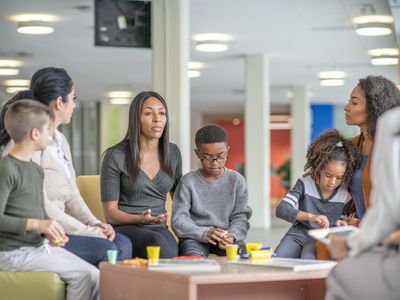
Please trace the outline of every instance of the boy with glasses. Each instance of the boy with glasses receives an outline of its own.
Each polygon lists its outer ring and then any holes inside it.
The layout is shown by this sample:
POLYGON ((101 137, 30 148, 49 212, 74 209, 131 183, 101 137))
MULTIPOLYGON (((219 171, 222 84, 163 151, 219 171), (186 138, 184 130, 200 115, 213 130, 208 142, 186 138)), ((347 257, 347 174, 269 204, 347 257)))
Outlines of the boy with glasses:
POLYGON ((250 225, 248 221, 251 215, 251 208, 247 205, 248 195, 244 177, 237 172, 226 168, 225 163, 228 158, 228 137, 226 132, 222 127, 215 125, 207 125, 198 130, 195 137, 196 150, 194 150, 203 165, 200 169, 189 173, 182 177, 174 195, 172 213, 172 227, 179 239, 179 249, 180 255, 189 256, 198 256, 207 257, 211 252, 220 256, 225 255, 226 245, 235 244, 243 245, 250 225))

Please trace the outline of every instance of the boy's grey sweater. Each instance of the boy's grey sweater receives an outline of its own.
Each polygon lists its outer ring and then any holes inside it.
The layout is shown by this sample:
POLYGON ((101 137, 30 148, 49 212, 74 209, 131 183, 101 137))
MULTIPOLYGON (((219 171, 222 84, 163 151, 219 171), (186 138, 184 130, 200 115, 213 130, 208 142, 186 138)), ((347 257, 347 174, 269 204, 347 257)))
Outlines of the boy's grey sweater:
POLYGON ((212 228, 221 228, 226 230, 234 235, 236 241, 244 241, 250 226, 248 220, 251 215, 251 208, 247 205, 248 201, 248 194, 244 178, 237 172, 226 168, 222 177, 216 180, 208 180, 202 176, 200 170, 193 171, 182 177, 174 195, 172 213, 172 226, 176 234, 180 238, 189 238, 202 242, 206 242, 205 238, 208 230, 212 228))

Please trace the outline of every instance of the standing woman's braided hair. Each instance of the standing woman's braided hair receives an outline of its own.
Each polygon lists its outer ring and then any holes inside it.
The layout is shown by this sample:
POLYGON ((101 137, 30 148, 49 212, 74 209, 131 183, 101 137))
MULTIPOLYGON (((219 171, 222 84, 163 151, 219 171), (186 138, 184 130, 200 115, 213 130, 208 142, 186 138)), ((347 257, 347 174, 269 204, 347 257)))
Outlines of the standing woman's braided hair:
POLYGON ((316 183, 319 183, 320 173, 326 164, 331 161, 343 161, 346 165, 346 170, 344 175, 342 184, 346 187, 350 184, 353 173, 359 162, 359 153, 354 143, 350 140, 343 137, 338 130, 334 129, 322 134, 311 143, 308 148, 306 158, 305 170, 309 171, 312 178, 316 183))

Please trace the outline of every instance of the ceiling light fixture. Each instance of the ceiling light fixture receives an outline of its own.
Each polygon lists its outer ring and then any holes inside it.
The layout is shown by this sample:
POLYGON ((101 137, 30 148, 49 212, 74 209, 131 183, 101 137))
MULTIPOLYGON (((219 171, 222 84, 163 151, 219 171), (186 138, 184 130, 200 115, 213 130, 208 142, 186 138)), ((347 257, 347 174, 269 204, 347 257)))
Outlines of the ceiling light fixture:
POLYGON ((322 79, 342 79, 346 77, 346 73, 342 71, 325 71, 318 73, 319 78, 322 79))
POLYGON ((226 34, 216 33, 205 33, 203 34, 197 34, 192 36, 192 41, 193 39, 196 43, 195 49, 198 51, 205 52, 223 52, 228 50, 229 48, 229 44, 232 40, 232 36, 226 34))
POLYGON ((21 62, 16 60, 0 59, 0 67, 8 67, 13 68, 21 66, 21 62))
POLYGON ((132 98, 133 94, 132 92, 128 91, 112 91, 106 94, 110 98, 132 98))
POLYGON ((19 70, 14 68, 8 68, 0 67, 0 76, 14 76, 19 74, 19 70))
POLYGON ((118 105, 126 105, 130 103, 131 102, 131 98, 111 98, 110 101, 111 104, 118 105))
POLYGON ((46 34, 51 34, 54 30, 55 29, 49 25, 51 24, 47 22, 34 20, 35 21, 29 21, 19 22, 18 25, 17 32, 23 34, 39 35, 46 34))
POLYGON ((206 65, 204 63, 200 62, 193 61, 189 61, 188 64, 188 69, 194 70, 198 69, 202 69, 205 68, 206 65))
POLYGON ((320 85, 323 86, 343 86, 344 84, 344 79, 320 79, 320 85))
POLYGON ((5 86, 14 86, 29 87, 30 83, 30 80, 20 79, 12 79, 10 80, 5 80, 4 83, 5 86))
POLYGON ((27 87, 25 86, 10 86, 6 88, 6 92, 10 94, 14 94, 19 92, 22 91, 27 90, 27 87))
POLYGON ((344 77, 345 79, 347 75, 345 72, 341 71, 333 70, 335 71, 325 71, 318 73, 318 74, 320 81, 320 85, 323 86, 340 86, 344 85, 344 77))
POLYGON ((352 22, 356 27, 356 34, 364 36, 377 36, 388 35, 392 33, 392 29, 393 17, 388 15, 376 15, 373 14, 369 15, 365 15, 352 18, 352 22))
POLYGON ((190 70, 187 72, 187 76, 190 78, 196 78, 201 76, 201 72, 197 70, 190 70))
POLYGON ((33 20, 47 22, 55 22, 59 20, 59 17, 55 16, 56 15, 42 14, 23 14, 19 15, 15 15, 10 17, 10 20, 18 22, 33 21, 33 20))
POLYGON ((399 61, 399 50, 396 48, 382 48, 380 49, 372 49, 367 52, 371 57, 371 61, 370 61, 372 65, 397 65, 399 61))

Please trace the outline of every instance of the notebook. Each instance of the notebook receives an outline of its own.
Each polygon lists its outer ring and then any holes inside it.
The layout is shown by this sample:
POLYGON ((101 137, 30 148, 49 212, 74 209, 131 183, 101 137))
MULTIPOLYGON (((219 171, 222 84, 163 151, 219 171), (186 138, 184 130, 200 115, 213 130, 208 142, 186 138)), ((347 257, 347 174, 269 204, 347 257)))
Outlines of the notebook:
POLYGON ((308 232, 309 236, 326 244, 329 244, 329 237, 331 234, 337 236, 347 238, 350 234, 359 230, 357 227, 353 226, 340 226, 338 227, 332 227, 328 228, 314 229, 308 230, 308 232))
POLYGON ((296 272, 310 271, 321 270, 329 270, 333 268, 337 264, 338 263, 334 261, 322 260, 298 259, 292 258, 286 258, 274 257, 268 260, 256 260, 258 259, 251 260, 247 259, 245 260, 241 259, 236 262, 233 262, 233 264, 245 265, 266 267, 285 268, 290 269, 296 272))
POLYGON ((214 260, 210 259, 198 260, 186 260, 164 259, 160 259, 158 265, 149 265, 148 268, 149 270, 162 271, 181 271, 204 272, 217 272, 221 270, 221 266, 214 260))

